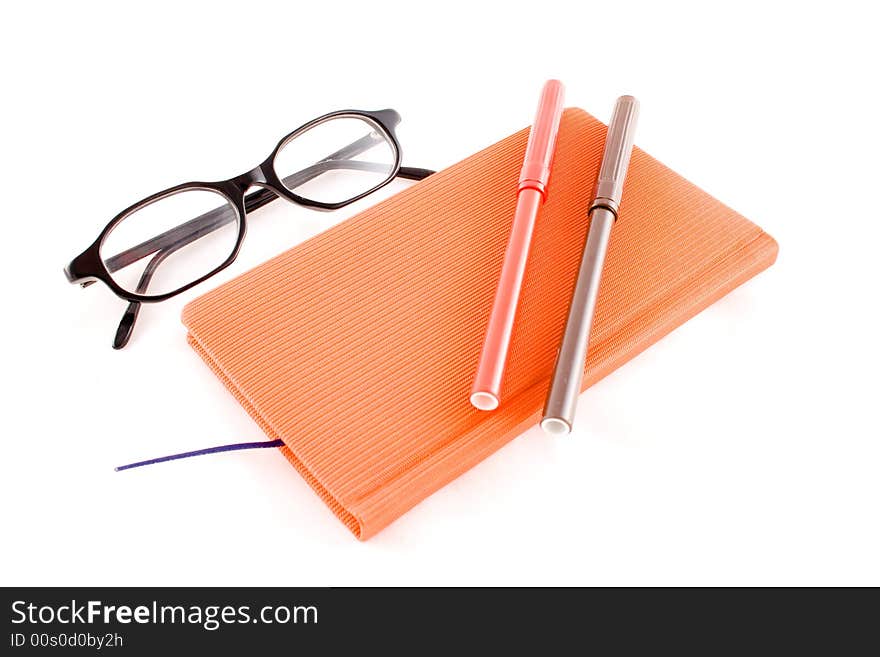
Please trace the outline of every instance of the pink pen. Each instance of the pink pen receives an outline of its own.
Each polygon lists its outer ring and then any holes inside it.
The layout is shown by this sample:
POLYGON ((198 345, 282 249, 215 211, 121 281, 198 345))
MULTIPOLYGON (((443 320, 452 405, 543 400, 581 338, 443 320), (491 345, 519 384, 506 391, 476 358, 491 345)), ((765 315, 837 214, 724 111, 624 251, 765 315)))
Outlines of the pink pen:
POLYGON ((471 404, 479 410, 493 410, 499 406, 501 385, 529 249, 538 210, 544 200, 563 107, 564 87, 558 80, 549 80, 544 85, 534 124, 531 129, 519 180, 517 204, 511 232, 470 398, 471 404))

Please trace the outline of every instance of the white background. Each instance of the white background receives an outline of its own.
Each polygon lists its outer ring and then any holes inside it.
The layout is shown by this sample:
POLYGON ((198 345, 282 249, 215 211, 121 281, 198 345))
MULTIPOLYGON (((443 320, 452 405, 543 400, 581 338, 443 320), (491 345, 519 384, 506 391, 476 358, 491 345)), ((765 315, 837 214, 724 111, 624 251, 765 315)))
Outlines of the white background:
POLYGON ((478 584, 880 584, 877 256, 880 245, 877 21, 863 3, 656 3, 533 3, 89 3, 18 3, 4 8, 1 22, 3 207, 2 438, 0 445, 0 584, 246 584, 263 585, 478 584), (119 463, 218 443, 262 439, 260 431, 189 348, 178 316, 186 301, 356 212, 320 213, 280 202, 255 214, 240 259, 217 280, 161 305, 145 307, 131 345, 117 353, 109 345, 125 304, 99 285, 83 290, 67 284, 61 270, 119 210, 149 193, 186 180, 230 178, 261 161, 282 135, 314 116, 336 109, 394 107, 404 116, 399 132, 408 165, 442 168, 530 123, 541 85, 550 76, 566 82, 568 101, 607 121, 616 96, 631 92, 643 102, 637 144, 767 230, 781 243, 778 262, 583 395, 575 434, 564 440, 529 431, 364 544, 356 541, 280 455, 271 450, 207 457, 118 474, 119 463))

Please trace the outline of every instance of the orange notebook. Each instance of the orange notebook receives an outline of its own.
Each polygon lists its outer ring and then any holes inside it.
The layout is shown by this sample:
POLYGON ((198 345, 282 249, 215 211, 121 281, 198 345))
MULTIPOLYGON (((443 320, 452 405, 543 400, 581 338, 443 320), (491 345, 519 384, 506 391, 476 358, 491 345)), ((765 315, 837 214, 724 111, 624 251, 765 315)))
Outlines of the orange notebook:
MULTIPOLYGON (((189 303, 182 313, 191 344, 271 439, 283 439, 282 453, 356 537, 366 539, 538 421, 588 228, 587 209, 604 146, 605 126, 581 110, 568 109, 562 120, 547 199, 538 219, 509 355, 501 408, 490 413, 474 410, 468 398, 515 209, 517 182, 529 130, 523 130, 392 197, 189 303)), ((597 381, 725 294, 774 262, 778 248, 772 237, 637 148, 633 154, 618 221, 612 233, 590 345, 584 388, 597 381)))

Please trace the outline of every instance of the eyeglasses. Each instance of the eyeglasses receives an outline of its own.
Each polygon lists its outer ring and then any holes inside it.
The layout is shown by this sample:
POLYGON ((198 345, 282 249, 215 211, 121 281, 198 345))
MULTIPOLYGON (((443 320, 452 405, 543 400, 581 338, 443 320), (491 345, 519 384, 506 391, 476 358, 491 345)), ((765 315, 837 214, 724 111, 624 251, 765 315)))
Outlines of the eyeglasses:
POLYGON ((64 271, 69 281, 85 287, 101 280, 114 294, 130 302, 116 332, 113 347, 118 350, 128 343, 142 303, 160 302, 186 291, 229 266, 237 257, 246 232, 246 215, 279 197, 307 207, 332 211, 357 201, 399 177, 418 181, 435 172, 431 170, 401 166, 401 150, 393 128, 400 122, 400 115, 392 109, 373 112, 350 110, 332 112, 308 122, 283 138, 265 161, 251 171, 222 182, 188 182, 151 195, 121 212, 108 223, 93 244, 71 261, 64 271), (261 188, 248 194, 252 186, 261 188))

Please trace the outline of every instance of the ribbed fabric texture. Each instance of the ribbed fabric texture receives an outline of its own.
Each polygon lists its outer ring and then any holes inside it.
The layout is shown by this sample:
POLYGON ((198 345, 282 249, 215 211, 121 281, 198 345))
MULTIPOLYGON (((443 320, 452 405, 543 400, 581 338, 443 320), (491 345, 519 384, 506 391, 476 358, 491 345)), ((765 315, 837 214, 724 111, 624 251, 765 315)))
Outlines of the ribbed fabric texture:
MULTIPOLYGON (((517 181, 529 131, 522 131, 425 180, 189 303, 182 316, 192 345, 271 439, 283 439, 283 453, 340 519, 360 540, 370 537, 419 502, 538 421, 588 228, 587 211, 604 144, 605 126, 581 110, 568 109, 560 129, 547 201, 539 214, 507 366, 500 409, 489 413, 474 410, 468 399, 516 202, 517 181)), ((619 219, 612 233, 583 384, 586 388, 774 261, 778 246, 764 231, 638 149, 633 154, 619 219)))

